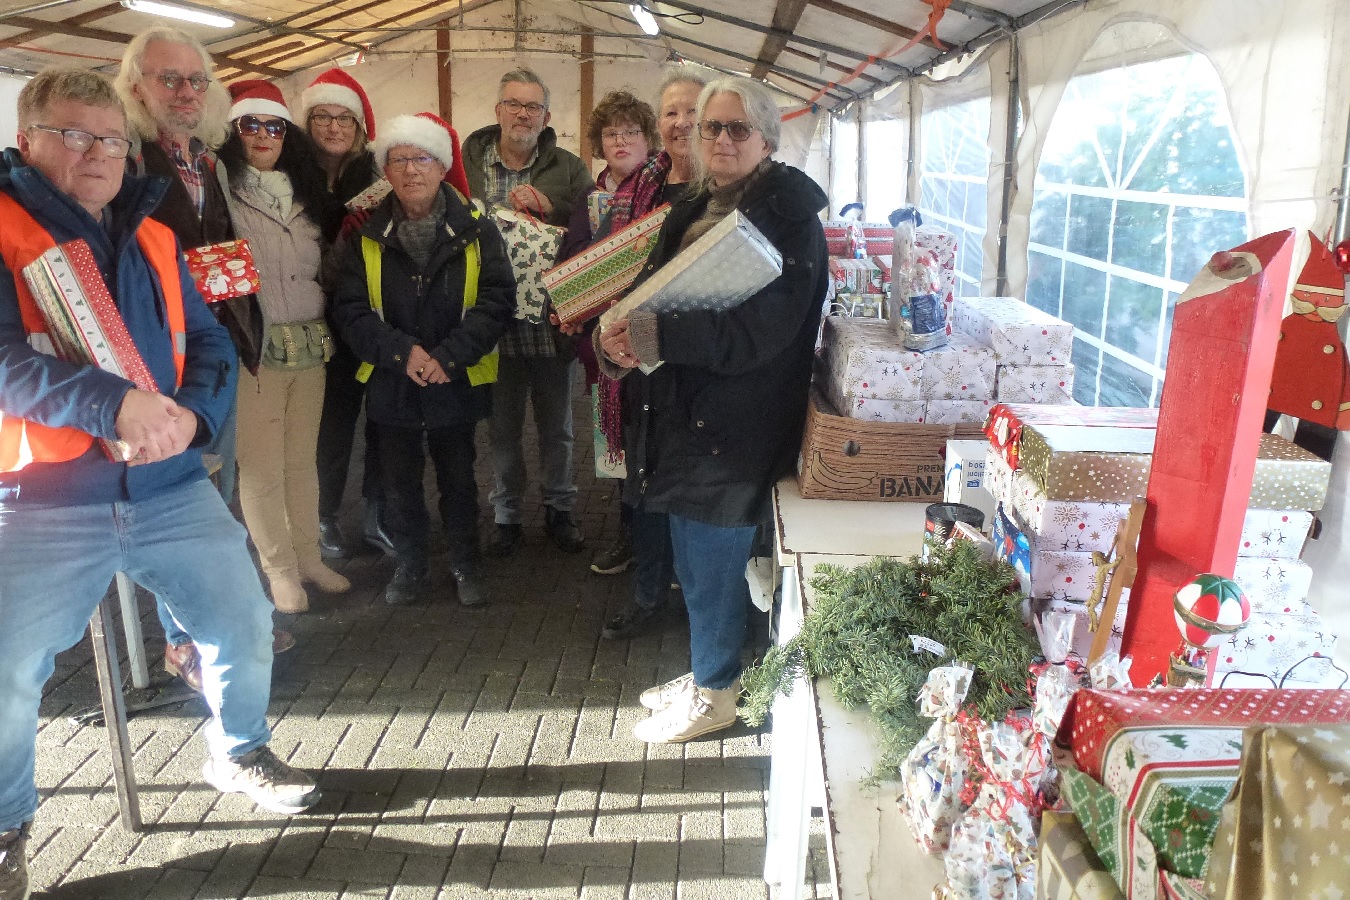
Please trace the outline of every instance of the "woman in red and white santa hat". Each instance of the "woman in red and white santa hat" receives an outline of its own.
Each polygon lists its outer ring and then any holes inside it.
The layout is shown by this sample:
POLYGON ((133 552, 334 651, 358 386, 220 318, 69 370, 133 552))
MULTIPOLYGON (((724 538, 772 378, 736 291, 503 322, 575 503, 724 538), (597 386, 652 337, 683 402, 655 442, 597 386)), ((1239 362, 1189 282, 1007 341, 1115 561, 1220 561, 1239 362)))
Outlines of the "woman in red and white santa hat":
POLYGON ((320 163, 326 174, 328 186, 341 202, 346 203, 376 180, 378 176, 368 144, 376 139, 376 124, 373 110, 365 90, 353 77, 341 69, 332 68, 317 76, 301 94, 301 115, 307 131, 318 149, 320 163))

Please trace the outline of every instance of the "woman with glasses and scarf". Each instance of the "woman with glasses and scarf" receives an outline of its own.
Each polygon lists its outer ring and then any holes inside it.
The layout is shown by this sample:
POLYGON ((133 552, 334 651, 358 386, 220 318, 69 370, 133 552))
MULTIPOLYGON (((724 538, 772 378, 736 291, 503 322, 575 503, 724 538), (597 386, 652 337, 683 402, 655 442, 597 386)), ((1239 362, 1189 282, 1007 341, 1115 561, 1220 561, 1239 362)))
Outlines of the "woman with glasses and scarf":
POLYGON ((250 242, 260 282, 258 297, 265 323, 264 349, 257 376, 240 378, 238 448, 240 503, 278 611, 296 613, 309 609, 305 582, 333 594, 350 589, 348 580, 322 563, 319 546, 318 491, 315 454, 324 390, 324 363, 332 355, 333 343, 325 317, 325 298, 319 282, 321 255, 339 227, 343 210, 328 192, 309 137, 294 125, 279 89, 267 82, 251 80, 232 83, 231 134, 218 153, 229 174, 237 234, 250 242))
POLYGON ((597 333, 597 348, 607 373, 622 379, 642 364, 652 372, 625 393, 626 499, 638 512, 664 516, 690 621, 691 673, 644 692, 640 702, 654 713, 635 727, 635 737, 651 743, 681 742, 734 725, 749 598, 745 573, 758 526, 769 521, 771 488, 793 468, 805 419, 814 343, 826 290, 826 245, 818 213, 826 204, 825 193, 805 173, 770 158, 779 144, 780 122, 776 105, 765 87, 747 78, 723 78, 706 85, 697 101, 696 179, 691 194, 672 208, 638 284, 736 210, 749 219, 782 254, 782 275, 747 300, 731 309, 656 313, 638 310, 597 333))

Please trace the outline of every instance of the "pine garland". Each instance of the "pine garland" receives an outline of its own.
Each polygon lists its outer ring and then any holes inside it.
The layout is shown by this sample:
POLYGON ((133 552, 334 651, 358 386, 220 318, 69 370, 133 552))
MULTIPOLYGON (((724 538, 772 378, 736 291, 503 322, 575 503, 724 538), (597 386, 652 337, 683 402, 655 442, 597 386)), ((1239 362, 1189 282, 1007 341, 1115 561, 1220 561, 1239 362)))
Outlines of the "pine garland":
POLYGON ((837 700, 847 708, 867 704, 882 730, 880 769, 896 768, 931 724, 917 715, 916 698, 931 668, 960 660, 975 669, 965 706, 987 721, 1001 720, 1011 710, 1032 705, 1027 689, 1028 667, 1039 652, 1036 639, 1020 620, 1021 597, 1012 587, 1014 576, 1010 565, 985 561, 973 543, 958 541, 950 548, 931 546, 927 560, 876 558, 854 569, 820 565, 812 581, 816 598, 799 634, 785 645, 769 649, 761 663, 743 672, 742 718, 755 727, 763 723, 776 695, 789 693, 797 676, 830 677, 837 700), (913 646, 910 635, 931 638, 947 648, 944 657, 913 646))

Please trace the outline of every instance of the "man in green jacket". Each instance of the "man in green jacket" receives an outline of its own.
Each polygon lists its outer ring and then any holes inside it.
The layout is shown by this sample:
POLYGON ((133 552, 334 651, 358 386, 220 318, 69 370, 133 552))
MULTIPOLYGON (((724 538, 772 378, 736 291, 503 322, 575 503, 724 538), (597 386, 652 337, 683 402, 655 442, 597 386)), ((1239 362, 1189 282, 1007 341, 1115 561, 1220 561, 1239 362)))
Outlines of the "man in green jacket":
MULTIPOLYGON (((572 387, 577 364, 570 340, 546 321, 537 325, 517 318, 501 340, 498 381, 494 387, 490 438, 495 484, 489 498, 494 507, 496 528, 485 549, 489 555, 508 556, 521 543, 526 474, 522 438, 527 397, 532 401, 540 448, 541 484, 547 530, 557 546, 567 552, 580 552, 585 541, 572 516, 577 489, 570 469, 573 442, 572 387)), ((548 89, 533 71, 518 68, 502 76, 496 108, 497 124, 476 130, 463 144, 464 162, 473 197, 482 199, 490 209, 524 210, 547 224, 566 226, 574 201, 594 183, 581 158, 558 147, 550 121, 548 89)))

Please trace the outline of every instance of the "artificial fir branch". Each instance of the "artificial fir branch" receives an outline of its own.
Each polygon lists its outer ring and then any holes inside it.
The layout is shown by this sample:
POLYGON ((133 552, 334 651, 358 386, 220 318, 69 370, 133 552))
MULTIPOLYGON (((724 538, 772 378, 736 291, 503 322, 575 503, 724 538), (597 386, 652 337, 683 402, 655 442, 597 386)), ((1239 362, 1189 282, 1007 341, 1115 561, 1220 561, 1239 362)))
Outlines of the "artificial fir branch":
POLYGON ((918 716, 915 700, 931 668, 959 660, 975 668, 965 705, 986 721, 1001 720, 1010 710, 1031 705, 1027 689, 1028 667, 1039 650, 1033 635, 1020 621, 1021 597, 1012 588, 1014 574, 1007 564, 986 562, 972 543, 956 541, 951 548, 931 547, 927 560, 877 558, 853 570, 821 565, 812 581, 816 596, 799 634, 784 646, 772 648, 760 663, 743 673, 742 717, 752 725, 762 725, 776 695, 788 693, 798 676, 830 677, 837 700, 847 708, 867 704, 882 729, 881 768, 897 767, 930 724, 918 716), (932 638, 947 649, 943 657, 913 646, 910 635, 932 638))

